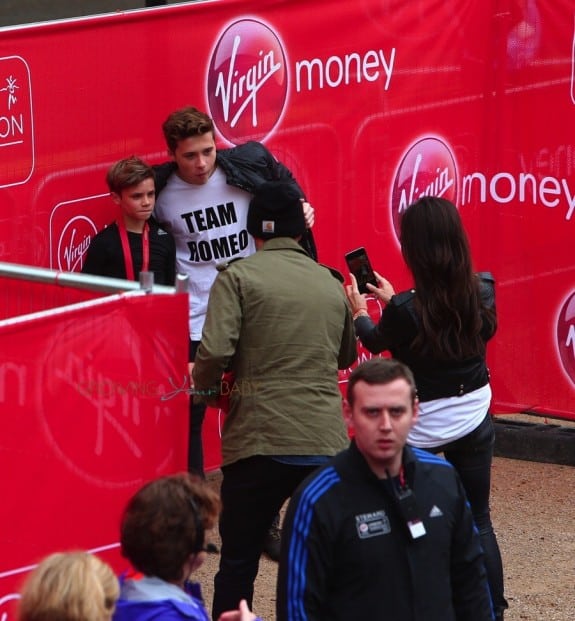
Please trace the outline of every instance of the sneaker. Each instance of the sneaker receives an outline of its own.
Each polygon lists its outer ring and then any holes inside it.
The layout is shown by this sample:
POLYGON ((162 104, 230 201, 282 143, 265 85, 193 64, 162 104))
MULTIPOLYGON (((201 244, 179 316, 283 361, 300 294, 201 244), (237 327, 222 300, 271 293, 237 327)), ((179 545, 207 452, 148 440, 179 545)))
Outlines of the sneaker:
POLYGON ((280 520, 279 515, 276 515, 269 530, 268 531, 264 543, 264 553, 272 560, 278 562, 280 557, 281 539, 280 520))

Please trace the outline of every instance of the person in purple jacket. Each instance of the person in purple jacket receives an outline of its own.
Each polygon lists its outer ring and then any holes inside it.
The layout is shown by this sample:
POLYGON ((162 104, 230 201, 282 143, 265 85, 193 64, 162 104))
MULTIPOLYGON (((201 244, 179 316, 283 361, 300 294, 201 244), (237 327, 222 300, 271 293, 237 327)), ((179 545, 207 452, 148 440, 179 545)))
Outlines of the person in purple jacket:
MULTIPOLYGON (((184 619, 190 621, 209 621, 199 585, 190 580, 191 574, 202 565, 208 551, 216 550, 214 545, 205 543, 205 531, 213 527, 217 521, 221 505, 218 494, 198 477, 185 472, 160 478, 144 485, 130 500, 124 511, 121 523, 121 554, 129 560, 135 571, 123 574, 120 579, 121 587, 120 597, 112 621, 178 621, 184 619)), ((258 621, 256 615, 250 612, 246 601, 242 601, 237 609, 223 613, 217 621, 258 621)))

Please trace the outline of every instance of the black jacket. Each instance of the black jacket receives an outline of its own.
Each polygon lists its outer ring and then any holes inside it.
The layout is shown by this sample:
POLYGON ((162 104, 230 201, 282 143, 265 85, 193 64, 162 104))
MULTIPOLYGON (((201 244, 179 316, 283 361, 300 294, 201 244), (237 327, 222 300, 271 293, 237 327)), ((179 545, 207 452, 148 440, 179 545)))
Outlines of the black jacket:
MULTIPOLYGON (((216 157, 217 164, 224 171, 228 184, 239 188, 253 194, 257 187, 267 181, 277 180, 292 181, 303 199, 306 196, 287 167, 277 160, 265 146, 258 142, 251 141, 241 145, 227 149, 217 150, 216 157)), ((174 162, 168 162, 153 167, 156 175, 156 193, 159 194, 165 186, 169 177, 178 168, 174 162)), ((299 243, 313 259, 317 261, 317 251, 312 231, 308 229, 299 243)))
POLYGON ((426 534, 416 539, 411 538, 391 487, 391 480, 378 480, 353 442, 351 446, 306 479, 291 498, 285 518, 282 536, 282 555, 279 566, 277 600, 277 621, 350 621, 374 619, 389 621, 490 621, 493 617, 481 546, 459 477, 449 462, 422 450, 405 447, 403 458, 406 480, 415 497, 426 534))
MULTIPOLYGON (((97 234, 91 241, 82 270, 83 273, 123 279, 127 278, 125 262, 120 234, 116 223, 112 223, 97 234)), ((150 218, 149 245, 149 271, 153 271, 155 284, 174 286, 176 252, 174 239, 172 235, 159 227, 154 220, 150 218)), ((142 235, 128 231, 128 239, 132 257, 135 280, 138 280, 143 261, 142 240, 142 235)))
MULTIPOLYGON (((405 363, 413 371, 418 391, 418 398, 422 402, 466 394, 489 383, 489 374, 484 354, 464 360, 440 361, 423 356, 412 350, 412 344, 419 330, 419 320, 414 309, 414 289, 393 296, 383 311, 380 321, 375 325, 369 317, 361 316, 354 321, 356 333, 364 347, 374 354, 389 350, 393 357, 405 363)), ((480 293, 484 308, 495 310, 495 284, 492 274, 482 271, 478 276, 480 280, 480 293)), ((482 338, 485 343, 494 335, 496 326, 484 320, 482 338)))

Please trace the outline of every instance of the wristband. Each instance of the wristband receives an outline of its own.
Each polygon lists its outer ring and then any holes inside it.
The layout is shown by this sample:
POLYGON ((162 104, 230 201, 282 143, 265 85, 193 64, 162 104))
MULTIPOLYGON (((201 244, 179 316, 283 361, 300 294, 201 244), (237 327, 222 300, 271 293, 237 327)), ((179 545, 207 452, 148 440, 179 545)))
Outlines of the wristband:
POLYGON ((369 316, 369 315, 366 308, 360 308, 362 309, 358 309, 353 315, 353 320, 355 320, 360 316, 369 316))

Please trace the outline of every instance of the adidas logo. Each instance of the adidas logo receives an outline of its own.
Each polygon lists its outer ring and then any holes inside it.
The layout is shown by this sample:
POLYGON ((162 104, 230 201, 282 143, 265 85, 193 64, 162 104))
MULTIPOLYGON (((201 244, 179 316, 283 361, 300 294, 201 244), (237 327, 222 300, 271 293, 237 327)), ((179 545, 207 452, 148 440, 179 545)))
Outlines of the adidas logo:
POLYGON ((169 234, 164 230, 160 228, 157 229, 158 236, 165 235, 169 234))
POLYGON ((440 508, 435 505, 434 505, 431 510, 429 514, 429 517, 433 518, 435 517, 439 517, 443 516, 443 513, 440 508))

